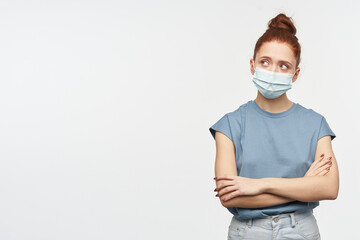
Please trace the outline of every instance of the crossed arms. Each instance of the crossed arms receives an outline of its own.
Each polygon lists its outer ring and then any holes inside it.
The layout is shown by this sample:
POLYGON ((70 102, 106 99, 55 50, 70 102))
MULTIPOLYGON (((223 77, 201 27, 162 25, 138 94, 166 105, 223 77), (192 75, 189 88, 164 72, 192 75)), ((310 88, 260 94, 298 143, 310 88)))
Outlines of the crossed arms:
MULTIPOLYGON (((263 178, 258 180, 262 187, 262 193, 255 195, 240 196, 234 197, 226 201, 223 201, 230 193, 220 196, 220 202, 225 207, 257 208, 271 206, 298 200, 298 201, 309 202, 324 200, 336 200, 339 188, 339 175, 337 163, 331 145, 331 137, 328 135, 318 139, 315 155, 315 159, 318 159, 323 152, 326 157, 332 156, 332 165, 329 171, 324 176, 309 176, 297 178, 263 178)), ((215 136, 216 146, 215 176, 229 175, 233 176, 237 176, 235 153, 235 148, 232 141, 228 137, 222 133, 217 131, 215 136)), ((216 184, 217 189, 224 180, 218 180, 216 184)))

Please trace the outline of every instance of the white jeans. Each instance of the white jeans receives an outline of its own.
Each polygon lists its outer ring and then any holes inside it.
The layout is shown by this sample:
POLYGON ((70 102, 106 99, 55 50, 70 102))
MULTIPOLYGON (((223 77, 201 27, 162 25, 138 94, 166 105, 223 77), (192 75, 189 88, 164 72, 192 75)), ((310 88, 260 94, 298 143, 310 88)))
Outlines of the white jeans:
POLYGON ((234 215, 228 229, 228 240, 237 240, 241 239, 248 240, 272 240, 276 239, 281 240, 321 240, 321 238, 316 218, 313 214, 313 210, 309 210, 305 211, 298 211, 261 218, 255 218, 244 220, 235 219, 234 215))

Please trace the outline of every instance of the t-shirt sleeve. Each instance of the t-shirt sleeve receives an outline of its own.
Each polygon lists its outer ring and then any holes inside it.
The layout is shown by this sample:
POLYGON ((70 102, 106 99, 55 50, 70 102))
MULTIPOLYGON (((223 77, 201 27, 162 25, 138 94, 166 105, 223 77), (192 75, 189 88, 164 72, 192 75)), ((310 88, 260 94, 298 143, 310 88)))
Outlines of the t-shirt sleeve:
POLYGON ((224 134, 231 140, 233 141, 233 137, 232 135, 230 123, 229 119, 228 114, 226 114, 221 118, 214 124, 208 129, 215 140, 215 135, 216 131, 222 132, 224 134))
POLYGON ((326 117, 322 117, 319 133, 318 138, 318 140, 323 137, 327 135, 330 135, 331 136, 331 140, 333 140, 336 136, 335 134, 331 129, 325 118, 326 117))

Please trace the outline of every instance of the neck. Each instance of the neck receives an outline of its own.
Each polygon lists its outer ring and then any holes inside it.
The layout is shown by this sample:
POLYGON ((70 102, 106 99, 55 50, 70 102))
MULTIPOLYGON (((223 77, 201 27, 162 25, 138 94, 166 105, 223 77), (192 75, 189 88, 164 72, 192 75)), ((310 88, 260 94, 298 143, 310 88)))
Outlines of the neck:
POLYGON ((274 113, 277 113, 285 111, 289 109, 290 109, 293 104, 293 102, 288 99, 286 93, 282 94, 280 97, 273 99, 268 99, 266 98, 258 91, 257 97, 256 97, 255 101, 259 107, 266 111, 274 113))

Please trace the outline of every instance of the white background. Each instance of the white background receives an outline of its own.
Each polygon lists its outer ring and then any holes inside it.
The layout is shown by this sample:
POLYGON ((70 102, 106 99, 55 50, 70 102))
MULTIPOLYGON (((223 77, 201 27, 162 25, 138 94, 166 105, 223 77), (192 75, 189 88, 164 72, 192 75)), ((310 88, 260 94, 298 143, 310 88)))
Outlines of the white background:
POLYGON ((359 67, 360 45, 358 1, 218 1, 208 0, 154 1, 111 1, 107 0, 79 1, 10 1, 0 1, 0 240, 91 239, 173 239, 226 239, 227 229, 232 215, 221 204, 213 191, 215 187, 214 176, 215 144, 208 128, 227 112, 235 110, 242 104, 256 97, 257 90, 251 81, 250 62, 256 42, 266 29, 268 21, 282 11, 293 18, 302 49, 301 74, 288 93, 289 99, 324 115, 337 136, 332 143, 340 173, 340 191, 336 201, 323 201, 314 210, 323 240, 352 239, 358 235, 359 197, 359 156, 358 150, 359 124, 359 67))

